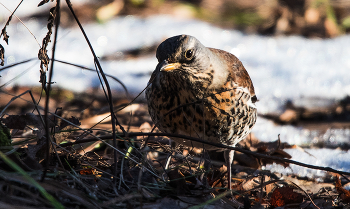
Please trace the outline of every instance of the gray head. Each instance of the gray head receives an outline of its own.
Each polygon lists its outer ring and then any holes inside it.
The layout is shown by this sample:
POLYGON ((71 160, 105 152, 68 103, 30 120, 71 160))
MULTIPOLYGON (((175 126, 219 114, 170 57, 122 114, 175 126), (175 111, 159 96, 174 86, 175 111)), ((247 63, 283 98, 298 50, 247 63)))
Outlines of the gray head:
POLYGON ((179 35, 167 39, 158 46, 156 54, 159 63, 157 67, 160 71, 174 71, 178 70, 181 71, 186 71, 190 70, 194 73, 199 73, 204 71, 209 68, 210 62, 210 53, 208 49, 204 46, 194 37, 187 35, 179 35))

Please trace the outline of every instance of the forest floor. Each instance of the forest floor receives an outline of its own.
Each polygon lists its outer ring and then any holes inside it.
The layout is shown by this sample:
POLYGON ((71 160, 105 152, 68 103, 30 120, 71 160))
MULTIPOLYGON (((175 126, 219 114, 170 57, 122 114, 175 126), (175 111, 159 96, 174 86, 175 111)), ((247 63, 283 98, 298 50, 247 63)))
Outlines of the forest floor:
MULTIPOLYGON (((174 145, 166 134, 162 134, 156 129, 149 115, 144 98, 133 99, 136 95, 125 97, 123 92, 113 92, 113 98, 111 102, 118 123, 113 127, 110 115, 110 108, 105 95, 100 89, 89 89, 82 93, 78 93, 62 89, 53 88, 47 101, 45 90, 39 87, 16 86, 9 88, 1 87, 0 92, 0 208, 274 208, 278 207, 291 208, 349 208, 350 198, 348 173, 320 167, 313 168, 328 171, 322 178, 315 179, 290 175, 284 175, 264 170, 264 165, 275 163, 287 167, 292 163, 299 163, 289 160, 291 156, 283 149, 304 149, 300 147, 278 141, 262 142, 252 134, 240 143, 236 149, 231 191, 227 191, 227 171, 222 152, 209 152, 205 150, 174 145), (43 110, 48 100, 48 118, 43 110), (117 129, 114 140, 113 128, 117 129)), ((277 1, 273 4, 256 6, 257 1, 219 1, 214 5, 204 1, 115 1, 107 2, 101 1, 91 1, 76 8, 78 17, 82 22, 97 21, 106 21, 116 15, 137 15, 146 16, 160 13, 164 13, 202 19, 224 27, 236 28, 248 33, 257 33, 266 35, 295 34, 310 37, 326 38, 340 35, 349 31, 348 10, 344 10, 332 1, 320 1, 317 8, 302 1, 277 1), (234 13, 228 13, 235 7, 234 13)), ((285 112, 278 115, 272 114, 260 115, 278 124, 289 124, 326 130, 329 126, 349 128, 350 98, 345 98, 329 107, 309 109, 286 104, 285 112)), ((67 6, 62 8, 61 19, 62 27, 70 27, 73 22, 67 6)), ((145 53, 154 53, 155 47, 148 51, 136 50, 126 53, 130 58, 145 53)), ((27 17, 27 19, 35 17, 47 20, 48 14, 38 13, 27 17)), ((341 148, 348 149, 349 145, 341 148)))
MULTIPOLYGON (((280 160, 266 158, 259 156, 253 156, 248 153, 236 151, 235 158, 232 192, 227 191, 226 168, 222 152, 210 152, 171 144, 167 136, 162 134, 156 129, 152 131, 153 124, 143 98, 136 99, 132 104, 130 98, 118 97, 118 92, 114 92, 113 106, 120 126, 117 124, 117 149, 113 147, 111 120, 108 104, 102 90, 92 89, 80 94, 61 89, 53 89, 50 98, 50 108, 49 127, 52 146, 47 156, 45 128, 28 92, 16 99, 5 109, 1 121, 1 153, 0 168, 1 196, 0 208, 49 208, 53 207, 76 208, 264 208, 268 207, 303 208, 347 208, 350 200, 350 192, 344 188, 350 183, 345 173, 329 172, 321 178, 314 179, 292 175, 283 175, 262 169, 265 164, 278 163, 288 168, 290 156, 283 149, 303 149, 300 147, 277 141, 267 143, 261 142, 252 133, 237 146, 243 150, 250 151, 270 157, 279 157, 280 160), (116 150, 116 159, 113 157, 116 150), (121 127, 125 130, 124 134, 121 127)), ((39 105, 43 106, 45 100, 40 88, 16 87, 2 90, 0 107, 5 107, 13 97, 30 89, 36 101, 42 97, 39 105)), ((43 110, 39 111, 43 115, 43 110)))

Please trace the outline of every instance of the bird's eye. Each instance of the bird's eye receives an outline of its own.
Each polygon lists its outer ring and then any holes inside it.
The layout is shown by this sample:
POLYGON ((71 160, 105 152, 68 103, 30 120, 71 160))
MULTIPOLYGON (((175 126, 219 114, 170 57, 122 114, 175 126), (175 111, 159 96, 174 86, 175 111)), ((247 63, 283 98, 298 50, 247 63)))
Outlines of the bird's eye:
POLYGON ((188 59, 191 59, 192 58, 194 54, 193 53, 193 49, 189 49, 191 50, 187 50, 185 53, 185 57, 188 59))

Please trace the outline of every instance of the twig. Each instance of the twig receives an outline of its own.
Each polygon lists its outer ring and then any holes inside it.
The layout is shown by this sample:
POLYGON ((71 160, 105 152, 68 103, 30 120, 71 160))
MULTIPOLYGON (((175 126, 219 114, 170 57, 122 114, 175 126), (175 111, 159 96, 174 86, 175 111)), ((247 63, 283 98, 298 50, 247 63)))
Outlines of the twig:
POLYGON ((57 35, 60 21, 60 0, 57 0, 55 10, 55 29, 53 45, 52 54, 52 60, 50 64, 49 77, 49 79, 47 85, 46 97, 45 106, 45 123, 46 143, 46 159, 45 168, 42 176, 41 181, 44 181, 49 165, 50 157, 50 146, 52 141, 50 139, 49 124, 48 126, 49 120, 48 114, 49 110, 49 102, 52 79, 52 78, 54 67, 55 50, 56 48, 57 35))
MULTIPOLYGON (((304 167, 313 169, 326 171, 340 174, 349 175, 350 175, 350 172, 341 171, 328 167, 326 167, 311 165, 288 159, 272 156, 254 152, 240 148, 236 147, 233 147, 217 143, 209 142, 210 141, 205 141, 201 139, 185 135, 176 134, 170 133, 148 133, 136 132, 135 132, 128 133, 127 137, 146 136, 163 136, 181 138, 213 146, 224 149, 228 149, 233 150, 240 152, 259 158, 269 159, 281 162, 285 162, 297 165, 304 167)), ((78 142, 73 142, 67 143, 61 146, 70 146, 79 143, 83 143, 87 142, 96 141, 96 139, 90 138, 86 138, 88 139, 83 139, 78 142)), ((110 136, 104 136, 103 139, 109 139, 112 137, 110 136)), ((125 135, 121 134, 120 133, 119 137, 125 137, 125 135)))
MULTIPOLYGON (((64 64, 69 65, 82 69, 90 71, 95 71, 97 70, 93 69, 80 65, 72 63, 67 62, 65 61, 54 59, 49 59, 52 61, 58 62, 64 64)), ((24 64, 31 61, 36 60, 38 59, 36 58, 31 58, 26 60, 12 64, 5 67, 0 68, 0 72, 9 68, 19 65, 24 64)), ((129 93, 124 83, 120 80, 114 76, 109 74, 104 74, 108 77, 109 77, 114 80, 121 85, 125 92, 127 97, 130 97, 129 93)), ((0 88, 4 86, 6 84, 3 84, 0 88)), ((20 75, 21 76, 23 75, 23 71, 20 75)))
MULTIPOLYGON (((82 32, 87 43, 94 57, 94 60, 95 64, 98 68, 99 72, 102 76, 107 89, 108 95, 107 97, 106 95, 107 100, 109 103, 110 110, 112 118, 111 122, 112 122, 113 141, 113 145, 116 149, 117 145, 116 136, 116 129, 115 125, 118 124, 118 125, 125 135, 127 134, 122 126, 119 122, 114 113, 112 101, 112 95, 110 87, 108 82, 96 55, 90 42, 80 22, 75 14, 75 13, 72 7, 70 0, 66 0, 67 5, 71 12, 74 17, 74 18, 82 32)), ((117 152, 118 151, 114 150, 114 163, 117 165, 117 152)), ((117 172, 117 166, 114 169, 114 174, 118 173, 117 172)))
POLYGON ((313 205, 318 209, 320 209, 314 202, 309 194, 305 191, 299 186, 295 183, 291 181, 287 180, 284 180, 290 182, 292 184, 296 187, 303 191, 303 192, 310 200, 313 205))
POLYGON ((10 68, 18 65, 23 64, 36 59, 37 58, 32 58, 19 62, 9 65, 5 67, 0 68, 0 72, 8 68, 10 68))
MULTIPOLYGON (((55 59, 56 62, 58 62, 69 65, 77 67, 85 70, 92 71, 96 71, 96 70, 80 65, 71 63, 64 61, 55 59)), ((106 76, 111 78, 117 82, 121 85, 125 92, 127 97, 129 97, 129 94, 127 89, 125 85, 122 81, 115 77, 111 75, 107 74, 105 74, 106 76)))
MULTIPOLYGON (((8 85, 19 78, 23 76, 34 67, 35 67, 37 63, 35 63, 32 65, 31 66, 20 73, 13 78, 8 81, 0 86, 0 89, 8 85)), ((0 70, 2 70, 1 68, 0 70)))
MULTIPOLYGON (((14 14, 14 13, 20 4, 16 7, 16 8, 11 15, 12 17, 12 15, 16 17, 28 31, 34 38, 39 46, 40 47, 41 47, 39 42, 38 41, 35 36, 30 30, 19 17, 14 14)), ((0 2, 1 5, 10 12, 11 12, 11 10, 7 8, 4 4, 0 2)), ((22 4, 23 0, 21 2, 22 4)))
POLYGON ((36 109, 42 122, 44 126, 44 122, 41 114, 38 108, 38 105, 37 105, 33 95, 31 91, 29 90, 28 90, 26 91, 21 94, 17 96, 15 96, 12 98, 11 99, 6 105, 3 109, 0 114, 0 118, 2 118, 5 111, 10 105, 13 101, 19 98, 23 99, 20 97, 27 93, 29 93, 33 102, 34 106, 35 104, 35 109, 36 109))
MULTIPOLYGON (((3 35, 5 37, 3 38, 6 43, 8 44, 8 40, 9 36, 7 35, 6 28, 9 24, 12 19, 12 15, 13 16, 15 12, 22 3, 24 1, 22 0, 21 1, 17 6, 13 12, 12 12, 7 21, 4 27, 1 32, 0 37, 3 35)), ((7 9, 3 4, 2 5, 7 9)), ((11 12, 10 9, 9 11, 11 12)))

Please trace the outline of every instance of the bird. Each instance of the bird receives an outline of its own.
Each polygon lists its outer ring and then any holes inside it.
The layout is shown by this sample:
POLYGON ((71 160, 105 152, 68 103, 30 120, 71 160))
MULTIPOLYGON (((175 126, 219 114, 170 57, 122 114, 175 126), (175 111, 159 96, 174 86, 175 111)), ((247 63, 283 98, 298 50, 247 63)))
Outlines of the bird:
MULTIPOLYGON (((206 47, 194 37, 189 35, 178 35, 167 39, 160 44, 155 52, 158 63, 152 74, 145 91, 149 114, 156 127, 162 132, 189 136, 199 138, 204 141, 217 143, 233 147, 247 136, 256 122, 257 114, 256 102, 257 98, 251 78, 240 60, 234 55, 223 50, 206 47)), ((170 139, 189 147, 194 147, 223 151, 227 167, 228 189, 231 190, 231 168, 234 156, 234 150, 223 150, 218 147, 176 137, 170 139)))

